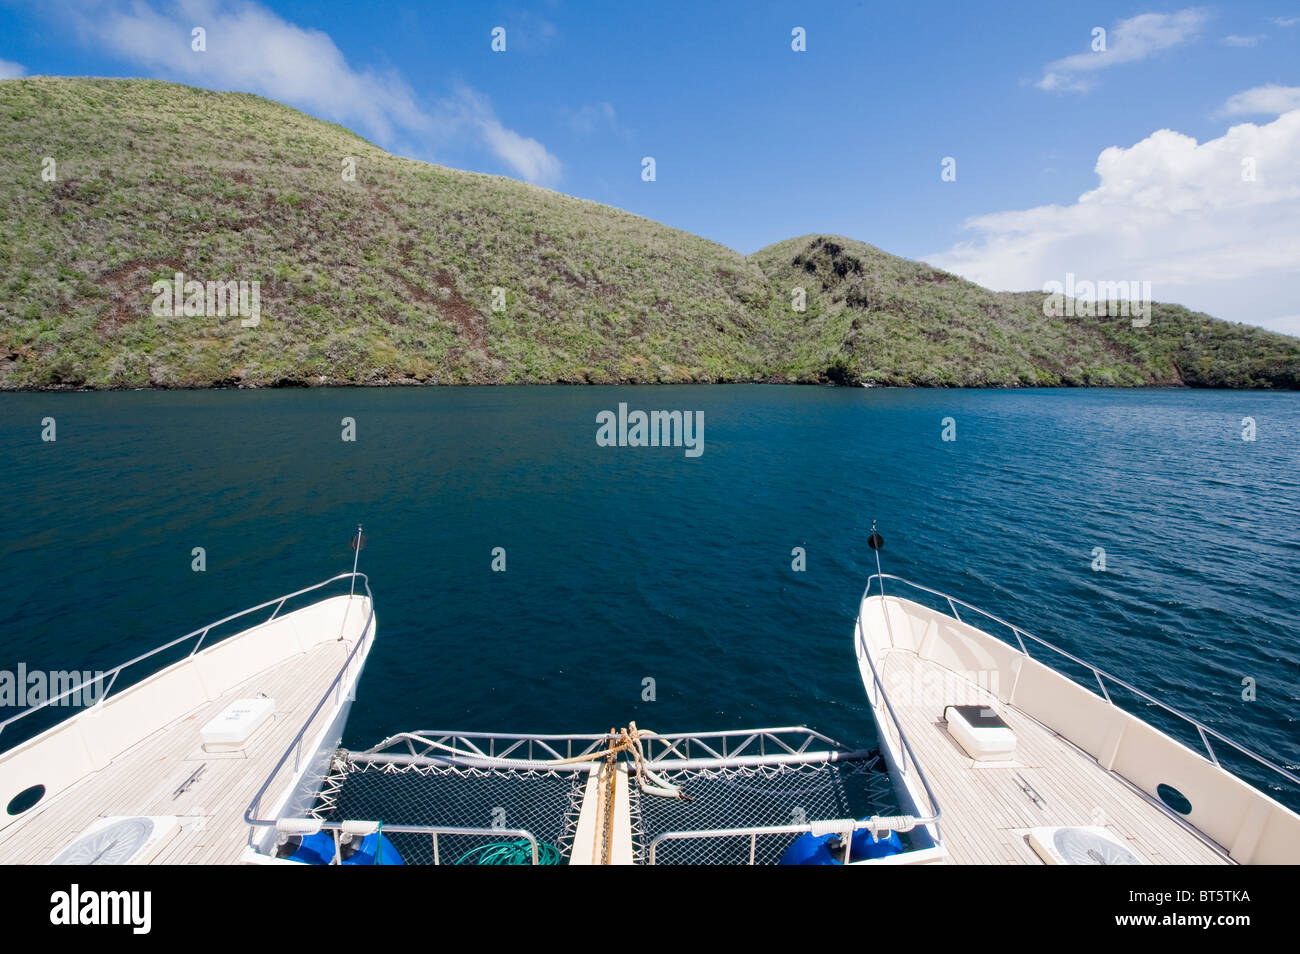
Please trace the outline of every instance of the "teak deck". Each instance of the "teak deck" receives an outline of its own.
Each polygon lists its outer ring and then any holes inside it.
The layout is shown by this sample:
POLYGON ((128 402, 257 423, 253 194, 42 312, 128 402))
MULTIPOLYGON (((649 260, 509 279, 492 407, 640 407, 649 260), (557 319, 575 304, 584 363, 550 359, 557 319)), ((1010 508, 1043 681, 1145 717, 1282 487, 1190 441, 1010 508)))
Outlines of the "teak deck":
POLYGON ((967 701, 975 697, 997 712, 1017 736, 1016 763, 993 763, 979 767, 953 739, 942 719, 943 704, 911 701, 907 688, 930 683, 951 685, 956 674, 905 649, 885 651, 880 675, 902 726, 941 807, 940 830, 952 864, 1042 864, 1025 837, 1024 829, 1048 825, 1105 826, 1150 864, 1228 864, 1228 859, 1207 841, 1121 777, 1108 770, 1064 738, 972 683, 967 701), (1022 776, 1046 803, 1037 806, 1024 791, 1016 775, 1022 776))
MULTIPOLYGON (((0 833, 0 864, 47 864, 86 827, 102 817, 120 815, 167 815, 180 817, 181 829, 153 860, 155 864, 235 864, 247 842, 249 827, 242 817, 246 808, 342 666, 355 642, 330 640, 259 673, 211 703, 204 703, 125 751, 104 768, 84 778, 0 833), (236 699, 255 696, 262 692, 275 700, 275 715, 253 735, 245 749, 237 752, 203 752, 198 730, 236 699), (206 765, 200 777, 181 795, 173 795, 198 767, 206 765)), ((307 741, 322 728, 332 713, 325 705, 306 734, 307 741)))

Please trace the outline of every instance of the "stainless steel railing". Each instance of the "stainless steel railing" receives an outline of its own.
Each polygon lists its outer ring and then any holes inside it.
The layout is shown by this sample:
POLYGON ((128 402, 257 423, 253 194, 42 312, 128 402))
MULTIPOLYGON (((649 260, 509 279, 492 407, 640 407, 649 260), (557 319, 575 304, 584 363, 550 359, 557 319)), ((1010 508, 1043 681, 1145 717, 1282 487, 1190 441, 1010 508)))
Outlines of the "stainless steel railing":
POLYGON ((876 573, 869 578, 863 600, 869 596, 873 580, 878 583, 881 597, 885 597, 884 580, 891 580, 946 600, 954 619, 965 624, 957 610, 958 605, 1005 627, 1014 635, 1021 654, 1028 658, 1034 658, 1029 653, 1024 642, 1026 638, 1090 671, 1096 680, 1107 703, 1114 705, 1106 685, 1107 681, 1128 691, 1147 702, 1160 708, 1196 729, 1212 763, 1218 767, 1222 767, 1210 741, 1212 737, 1266 768, 1299 786, 1300 777, 1253 751, 1221 734, 1195 718, 1139 689, 1131 684, 1029 632, 993 614, 960 599, 892 574, 876 573))
MULTIPOLYGON (((557 774, 592 772, 595 762, 583 758, 603 753, 617 737, 606 733, 574 734, 532 734, 446 730, 424 730, 398 733, 362 752, 340 751, 343 757, 382 767, 439 766, 474 769, 549 772, 557 774)), ((863 759, 875 754, 862 750, 850 750, 823 733, 800 725, 757 729, 643 735, 647 767, 656 771, 699 770, 755 765, 784 766, 863 759)), ((649 862, 655 864, 659 845, 668 840, 749 837, 751 860, 759 836, 813 831, 841 833, 847 840, 856 829, 905 831, 924 821, 909 817, 873 818, 859 820, 845 819, 786 825, 662 832, 649 847, 649 862)), ((539 863, 536 838, 525 829, 469 828, 430 824, 407 824, 385 820, 383 832, 430 836, 436 865, 440 863, 439 836, 520 837, 529 843, 534 864, 539 863)), ((336 839, 348 826, 368 824, 344 819, 325 820, 312 818, 246 818, 247 822, 289 833, 331 832, 336 839)))
POLYGON ((373 640, 374 610, 373 600, 366 575, 355 572, 334 577, 329 582, 351 576, 361 580, 366 593, 368 612, 362 631, 345 660, 311 712, 260 787, 244 813, 245 821, 251 826, 275 825, 276 819, 264 819, 253 817, 260 809, 262 799, 292 754, 294 758, 294 780, 296 785, 301 759, 302 741, 327 701, 333 694, 336 705, 341 701, 342 681, 360 650, 373 640))
POLYGON ((749 842, 748 865, 755 865, 757 860, 757 841, 759 837, 810 833, 815 835, 836 834, 841 838, 842 864, 850 862, 852 837, 856 831, 863 830, 882 835, 892 831, 905 832, 925 821, 908 816, 890 817, 874 817, 860 820, 848 819, 767 826, 750 826, 721 829, 684 829, 661 832, 651 841, 648 853, 648 865, 657 865, 660 846, 672 841, 697 840, 718 840, 730 838, 747 838, 749 842))
MULTIPOLYGON (((387 767, 444 766, 473 769, 589 773, 595 766, 587 757, 602 754, 617 737, 606 733, 576 734, 535 734, 422 730, 395 734, 363 752, 343 754, 368 764, 387 767)), ((874 758, 874 752, 848 749, 825 734, 801 725, 756 729, 643 735, 647 768, 656 771, 696 771, 745 766, 793 766, 874 758)), ((660 850, 668 841, 748 839, 750 864, 755 862, 759 837, 809 832, 841 834, 846 859, 854 830, 905 831, 932 819, 874 816, 865 820, 843 819, 788 824, 663 831, 647 847, 648 864, 658 864, 660 850)), ((503 835, 501 830, 450 828, 428 825, 394 825, 386 820, 383 831, 431 835, 437 864, 439 835, 503 835)), ((337 831, 347 821, 313 822, 300 823, 337 831)), ((279 826, 300 824, 296 820, 280 819, 279 826)))
POLYGON ((530 865, 540 865, 538 840, 529 830, 518 828, 497 828, 391 824, 385 823, 380 827, 375 823, 361 823, 343 820, 328 821, 311 818, 284 818, 273 823, 279 832, 290 835, 312 834, 322 830, 330 833, 334 843, 334 856, 330 864, 339 864, 341 856, 341 835, 354 833, 348 829, 357 829, 357 833, 414 834, 430 836, 434 866, 444 864, 441 854, 440 837, 500 839, 512 838, 528 842, 530 857, 530 865))
MULTIPOLYGON (((380 764, 450 764, 483 767, 531 768, 557 772, 589 770, 591 762, 575 761, 604 751, 618 737, 605 733, 581 734, 532 734, 423 730, 396 734, 356 756, 368 762, 380 764), (555 764, 561 760, 573 760, 566 764, 555 764)), ((653 770, 734 766, 749 764, 792 764, 860 757, 866 753, 849 750, 824 734, 800 725, 764 729, 661 734, 646 732, 641 737, 647 763, 653 770)))
MULTIPOLYGON (((160 654, 189 640, 195 640, 195 644, 185 658, 193 657, 202 646, 210 631, 225 624, 271 606, 275 607, 270 616, 259 625, 263 625, 274 620, 287 601, 322 588, 343 579, 361 579, 369 599, 370 593, 365 574, 351 572, 341 574, 300 590, 275 598, 213 622, 105 671, 35 705, 31 706, 19 713, 0 722, 0 734, 8 726, 107 678, 109 683, 98 696, 92 708, 103 704, 109 697, 120 674, 125 670, 160 654)), ((370 615, 373 619, 373 604, 370 615)))
POLYGON ((860 602, 856 620, 857 635, 863 658, 867 661, 879 699, 883 702, 885 710, 898 738, 900 750, 899 770, 906 781, 909 772, 908 761, 920 782, 928 803, 925 807, 931 814, 917 820, 919 824, 934 825, 936 843, 941 841, 940 817, 942 812, 937 799, 921 765, 915 755, 889 698, 868 646, 862 626, 861 605, 870 593, 872 576, 868 581, 866 589, 860 602))

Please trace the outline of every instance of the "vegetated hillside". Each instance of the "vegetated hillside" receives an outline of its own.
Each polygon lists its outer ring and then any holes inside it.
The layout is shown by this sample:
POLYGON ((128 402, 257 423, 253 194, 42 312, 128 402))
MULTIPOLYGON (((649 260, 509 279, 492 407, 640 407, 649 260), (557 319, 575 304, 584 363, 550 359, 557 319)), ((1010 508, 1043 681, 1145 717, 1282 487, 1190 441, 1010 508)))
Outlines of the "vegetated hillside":
POLYGON ((155 81, 33 78, 0 82, 0 203, 6 223, 0 248, 0 388, 426 383, 777 381, 938 385, 1159 384, 1300 387, 1300 340, 1226 323, 1173 306, 1156 305, 1149 328, 1134 329, 1128 318, 1044 318, 1041 293, 1001 294, 848 239, 812 236, 779 243, 748 258, 707 240, 615 209, 502 178, 463 172, 392 156, 344 129, 256 96, 206 91, 155 81), (260 323, 244 328, 238 316, 154 314, 154 283, 180 271, 188 281, 260 281, 260 323), (46 157, 54 159, 54 181, 42 177, 46 157), (806 308, 795 309, 796 287, 806 290, 806 308), (355 179, 342 175, 347 157, 355 159, 355 179))
POLYGON ((1105 315, 1107 304, 1100 304, 1101 317, 1045 317, 1043 292, 996 293, 932 266, 892 256, 866 244, 839 237, 808 236, 771 245, 750 257, 777 286, 806 285, 810 298, 806 321, 820 340, 834 340, 826 365, 830 379, 891 385, 960 386, 1072 385, 1085 386, 1188 385, 1202 387, 1300 387, 1300 339, 1224 321, 1171 304, 1154 303, 1146 326, 1137 328, 1131 315, 1105 315))

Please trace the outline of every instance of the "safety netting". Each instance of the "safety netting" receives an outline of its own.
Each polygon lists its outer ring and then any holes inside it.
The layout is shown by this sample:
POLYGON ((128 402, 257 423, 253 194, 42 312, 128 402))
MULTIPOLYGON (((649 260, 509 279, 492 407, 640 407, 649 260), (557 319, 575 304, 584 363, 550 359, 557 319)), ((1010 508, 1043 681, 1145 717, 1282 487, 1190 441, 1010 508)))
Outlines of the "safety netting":
POLYGON ((679 788, 687 798, 675 799, 641 793, 634 784, 631 788, 633 839, 639 863, 650 863, 650 845, 666 833, 690 832, 692 837, 661 839, 655 847, 654 864, 730 865, 775 864, 799 834, 785 832, 747 836, 724 836, 711 834, 724 829, 785 826, 899 813, 896 797, 880 756, 853 760, 779 765, 756 765, 657 772, 659 776, 679 788))
MULTIPOLYGON (((385 833, 408 864, 525 864, 531 861, 530 845, 517 832, 526 830, 536 840, 540 864, 568 863, 589 771, 507 766, 477 767, 432 761, 403 764, 369 761, 364 755, 340 751, 334 759, 312 814, 321 820, 371 819, 385 822, 385 833), (478 829, 462 833, 403 832, 393 828, 417 826, 478 829)), ((656 776, 681 791, 683 799, 642 792, 633 773, 627 786, 635 861, 650 864, 653 843, 655 864, 775 864, 799 834, 787 832, 725 837, 720 830, 795 825, 900 813, 897 801, 879 755, 844 760, 695 768, 655 768, 656 776), (668 833, 688 833, 688 837, 660 838, 668 833)))
POLYGON ((335 758, 312 815, 323 820, 374 819, 386 822, 385 834, 397 848, 407 864, 529 863, 519 836, 508 832, 527 830, 537 841, 540 864, 564 863, 568 857, 587 778, 586 771, 551 771, 503 767, 487 769, 450 765, 376 763, 342 754, 335 758), (467 834, 396 832, 392 826, 424 826, 483 830, 467 834))

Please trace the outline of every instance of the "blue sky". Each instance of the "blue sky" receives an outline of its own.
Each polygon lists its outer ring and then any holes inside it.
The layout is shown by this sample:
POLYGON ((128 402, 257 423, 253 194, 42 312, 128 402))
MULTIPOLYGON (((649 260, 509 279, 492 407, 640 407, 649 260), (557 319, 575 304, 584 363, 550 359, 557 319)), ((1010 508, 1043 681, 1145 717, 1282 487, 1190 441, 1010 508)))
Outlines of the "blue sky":
POLYGON ((1155 299, 1179 301, 1229 319, 1300 333, 1300 55, 1300 4, 1238 3, 1230 6, 1066 5, 878 4, 817 3, 483 4, 234 3, 223 0, 87 2, 0 5, 0 75, 147 76, 260 93, 353 128, 391 151, 464 169, 508 175, 632 211, 749 253, 783 238, 814 232, 839 233, 945 267, 995 288, 1030 289, 1072 273, 1084 280, 1151 280, 1155 299), (190 50, 190 28, 209 31, 204 54, 190 50), (642 157, 656 158, 657 181, 641 181, 642 157), (943 157, 956 159, 956 181, 940 180, 943 157), (806 52, 791 50, 792 28, 806 29, 806 52), (506 52, 490 49, 496 26, 506 28, 506 52), (1092 50, 1097 27, 1106 29, 1106 50, 1092 50))

